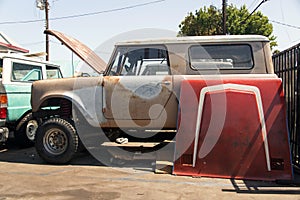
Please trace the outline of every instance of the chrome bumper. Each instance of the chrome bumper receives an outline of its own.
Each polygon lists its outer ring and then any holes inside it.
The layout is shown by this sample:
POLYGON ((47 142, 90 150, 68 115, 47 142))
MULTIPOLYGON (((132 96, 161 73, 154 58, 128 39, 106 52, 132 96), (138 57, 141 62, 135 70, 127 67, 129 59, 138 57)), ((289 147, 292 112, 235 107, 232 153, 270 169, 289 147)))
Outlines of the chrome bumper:
POLYGON ((0 127, 0 143, 5 142, 7 141, 9 133, 9 129, 5 127, 0 127))

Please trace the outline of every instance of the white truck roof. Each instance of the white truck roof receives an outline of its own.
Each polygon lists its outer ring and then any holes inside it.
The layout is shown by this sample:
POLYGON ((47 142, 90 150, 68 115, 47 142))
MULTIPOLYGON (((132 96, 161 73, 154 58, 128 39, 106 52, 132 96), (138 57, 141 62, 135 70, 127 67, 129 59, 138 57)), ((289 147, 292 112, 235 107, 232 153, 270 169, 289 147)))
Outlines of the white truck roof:
POLYGON ((117 46, 130 45, 154 44, 169 44, 188 43, 202 43, 200 44, 206 43, 227 42, 225 43, 232 42, 269 42, 269 40, 267 37, 259 35, 216 35, 214 36, 192 36, 176 37, 157 39, 150 39, 136 40, 120 42, 116 43, 117 46))
POLYGON ((47 61, 44 60, 39 57, 33 57, 29 54, 12 53, 0 53, 0 59, 7 58, 17 59, 22 60, 34 62, 47 64, 52 65, 57 67, 61 67, 60 66, 54 63, 47 61), (27 56, 28 55, 30 56, 27 56))

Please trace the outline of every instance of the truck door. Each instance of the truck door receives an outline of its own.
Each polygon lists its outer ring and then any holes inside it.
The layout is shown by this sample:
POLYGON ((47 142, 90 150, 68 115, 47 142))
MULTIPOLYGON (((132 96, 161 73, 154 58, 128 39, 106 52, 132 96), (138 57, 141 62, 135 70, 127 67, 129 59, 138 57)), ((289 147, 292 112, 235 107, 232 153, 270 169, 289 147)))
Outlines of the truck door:
POLYGON ((167 52, 164 47, 150 46, 152 47, 119 47, 116 51, 115 58, 110 67, 110 71, 107 72, 109 75, 104 77, 104 93, 106 103, 104 116, 109 119, 122 120, 154 120, 159 118, 165 111, 165 107, 172 93, 172 77, 170 74, 169 61, 168 63, 167 52))
POLYGON ((8 115, 9 121, 13 121, 17 120, 27 111, 31 109, 30 101, 31 95, 31 86, 33 81, 39 80, 43 79, 42 68, 43 66, 37 63, 33 63, 23 60, 12 59, 8 59, 7 66, 12 66, 5 69, 10 71, 12 73, 6 73, 5 81, 4 85, 7 93, 8 101, 8 115))

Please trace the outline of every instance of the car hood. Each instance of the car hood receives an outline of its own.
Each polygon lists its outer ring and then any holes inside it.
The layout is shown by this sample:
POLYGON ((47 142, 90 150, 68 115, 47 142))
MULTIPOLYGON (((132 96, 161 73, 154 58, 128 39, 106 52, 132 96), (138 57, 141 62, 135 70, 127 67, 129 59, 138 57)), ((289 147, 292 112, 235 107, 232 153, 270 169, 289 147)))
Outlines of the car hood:
POLYGON ((60 32, 53 30, 45 30, 44 33, 47 34, 51 35, 55 37, 61 42, 65 45, 73 52, 84 61, 97 72, 101 74, 102 73, 103 73, 106 67, 106 63, 97 54, 84 44, 77 40, 60 32))

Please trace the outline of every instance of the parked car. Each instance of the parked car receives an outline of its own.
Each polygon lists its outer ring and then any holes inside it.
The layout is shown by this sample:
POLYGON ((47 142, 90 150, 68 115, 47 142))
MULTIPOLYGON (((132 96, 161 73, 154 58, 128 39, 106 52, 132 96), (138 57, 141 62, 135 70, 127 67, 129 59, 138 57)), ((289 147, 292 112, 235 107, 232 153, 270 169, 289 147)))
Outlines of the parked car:
POLYGON ((38 125, 38 123, 32 116, 30 101, 31 95, 31 86, 34 81, 46 79, 62 78, 62 74, 59 66, 53 63, 47 62, 40 59, 29 56, 25 56, 24 54, 12 53, 0 53, 0 73, 1 71, 0 87, 0 141, 5 142, 9 136, 9 132, 13 133, 14 138, 19 145, 24 147, 32 145, 38 125))

